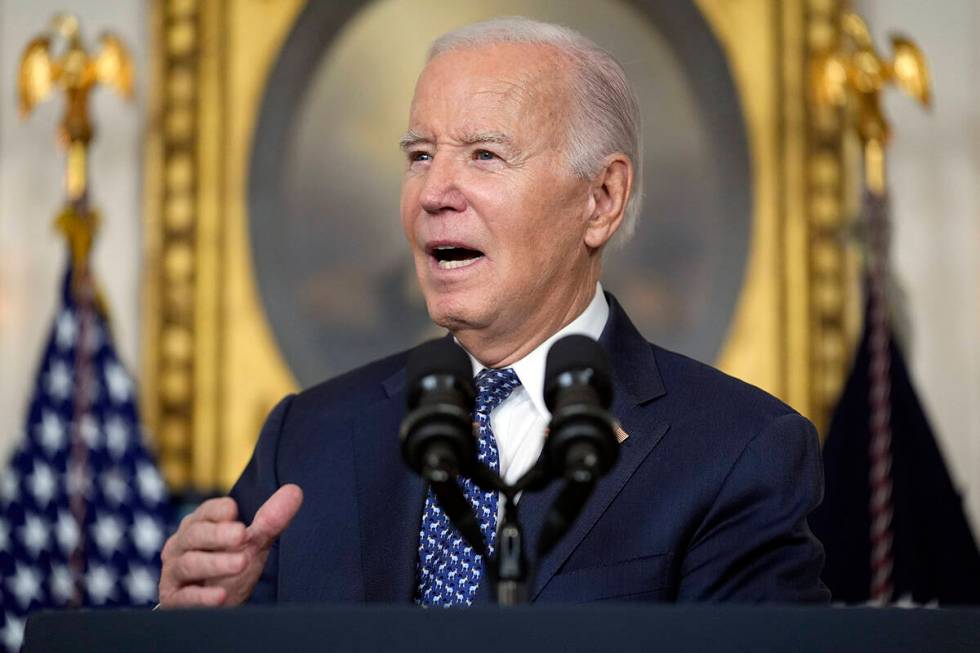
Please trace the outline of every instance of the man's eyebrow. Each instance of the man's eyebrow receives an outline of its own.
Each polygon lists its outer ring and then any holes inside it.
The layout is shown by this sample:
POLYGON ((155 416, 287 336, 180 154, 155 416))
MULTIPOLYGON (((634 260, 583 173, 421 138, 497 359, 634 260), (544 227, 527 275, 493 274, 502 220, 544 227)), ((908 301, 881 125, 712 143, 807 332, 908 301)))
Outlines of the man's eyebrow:
POLYGON ((461 141, 468 144, 492 144, 511 145, 513 141, 512 138, 503 132, 490 131, 486 132, 468 133, 461 136, 461 141))
POLYGON ((399 140, 400 149, 406 150, 420 143, 425 143, 430 142, 428 139, 409 129, 399 140))
MULTIPOLYGON (((459 140, 467 145, 482 144, 497 144, 509 146, 513 144, 513 139, 503 132, 491 131, 486 132, 479 132, 467 133, 460 135, 459 140)), ((431 143, 431 140, 410 130, 406 134, 401 137, 398 144, 403 151, 421 143, 431 143)))

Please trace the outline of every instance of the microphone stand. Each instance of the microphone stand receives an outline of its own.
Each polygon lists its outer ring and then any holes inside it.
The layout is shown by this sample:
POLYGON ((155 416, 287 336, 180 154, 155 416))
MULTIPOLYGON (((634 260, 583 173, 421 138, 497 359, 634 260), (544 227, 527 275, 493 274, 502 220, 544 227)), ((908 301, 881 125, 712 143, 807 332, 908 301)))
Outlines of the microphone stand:
MULTIPOLYGON (((528 586, 533 573, 526 554, 523 530, 519 520, 516 498, 521 492, 542 490, 556 477, 556 471, 545 449, 535 465, 513 484, 506 483, 498 474, 484 464, 475 461, 466 468, 470 479, 482 490, 500 492, 505 503, 498 525, 496 555, 491 558, 475 514, 458 481, 462 471, 444 450, 437 446, 429 451, 422 472, 449 520, 466 541, 484 560, 488 577, 493 584, 498 605, 507 607, 528 604, 528 586)), ((570 466, 561 474, 564 484, 548 512, 539 537, 536 551, 538 560, 546 556, 567 532, 577 518, 594 489, 601 473, 595 466, 594 457, 573 455, 569 457, 570 466)))
POLYGON ((542 472, 536 467, 531 469, 513 485, 506 483, 499 475, 485 465, 478 463, 473 467, 471 480, 481 489, 500 492, 504 502, 497 530, 497 541, 496 554, 492 559, 484 553, 484 559, 487 566, 488 576, 493 584, 498 605, 509 607, 528 603, 529 564, 525 552, 523 530, 519 521, 516 496, 533 482, 541 480, 542 472))
MULTIPOLYGON (((603 408, 558 404, 550 435, 553 446, 544 446, 537 462, 513 484, 507 483, 499 474, 478 460, 458 438, 464 437, 469 414, 454 403, 430 403, 412 409, 402 423, 400 436, 406 462, 427 481, 444 513, 465 541, 484 561, 486 576, 494 586, 497 602, 501 606, 525 605, 529 599, 528 587, 531 569, 525 550, 524 535, 518 515, 517 496, 522 492, 543 490, 551 480, 564 479, 564 485, 546 515, 536 550, 538 560, 547 555, 572 526, 592 493, 598 480, 614 462, 616 457, 602 456, 602 433, 612 440, 612 422, 603 408), (499 493, 503 499, 496 536, 496 555, 491 557, 478 519, 459 482, 461 476, 469 477, 475 485, 485 491, 499 493)), ((433 381, 436 390, 442 387, 433 381)))
MULTIPOLYGON (((488 576, 494 584, 497 605, 508 607, 527 604, 529 596, 528 587, 532 577, 531 566, 526 555, 523 529, 520 523, 516 498, 520 492, 542 490, 551 478, 544 465, 536 464, 512 485, 505 482, 500 476, 484 465, 479 464, 473 470, 472 480, 480 488, 488 491, 495 490, 502 494, 504 506, 498 526, 496 554, 491 560, 480 537, 479 546, 473 546, 487 562, 488 576)), ((586 482, 572 476, 565 479, 565 484, 552 506, 538 542, 537 552, 539 559, 548 553, 566 532, 580 512, 595 486, 594 478, 586 482), (556 520, 556 513, 561 519, 556 520)), ((473 528, 470 519, 455 509, 451 515, 447 510, 447 515, 464 537, 473 528)), ((443 497, 437 495, 441 503, 443 497)))
POLYGON ((516 500, 509 492, 504 494, 504 509, 497 535, 497 555, 494 559, 497 605, 509 607, 528 603, 528 583, 529 575, 528 564, 524 549, 523 531, 518 519, 516 500))
MULTIPOLYGON (((474 400, 474 391, 467 377, 471 367, 462 349, 445 340, 434 340, 421 346, 410 358, 406 373, 412 381, 407 400, 409 412, 402 421, 399 434, 404 461, 427 481, 443 511, 467 544, 483 559, 486 575, 494 585, 499 606, 510 606, 528 603, 529 564, 525 552, 523 531, 518 517, 516 498, 521 491, 540 491, 555 477, 564 476, 566 483, 548 514, 537 548, 539 558, 544 556, 569 529, 592 492, 596 478, 609 469, 600 469, 599 463, 610 458, 600 456, 603 426, 609 439, 613 438, 610 419, 604 409, 590 404, 609 405, 610 388, 604 364, 582 363, 568 353, 583 349, 603 361, 598 344, 583 336, 570 336, 555 345, 562 350, 559 362, 566 367, 571 363, 574 368, 560 370, 553 384, 556 388, 547 401, 550 409, 556 395, 569 395, 557 403, 551 433, 557 453, 551 453, 546 445, 536 464, 512 485, 504 481, 498 473, 476 459, 470 414, 474 400), (496 555, 491 558, 479 521, 458 480, 467 475, 481 490, 502 494, 504 502, 498 525, 496 555)), ((553 346, 545 372, 552 368, 553 346)))

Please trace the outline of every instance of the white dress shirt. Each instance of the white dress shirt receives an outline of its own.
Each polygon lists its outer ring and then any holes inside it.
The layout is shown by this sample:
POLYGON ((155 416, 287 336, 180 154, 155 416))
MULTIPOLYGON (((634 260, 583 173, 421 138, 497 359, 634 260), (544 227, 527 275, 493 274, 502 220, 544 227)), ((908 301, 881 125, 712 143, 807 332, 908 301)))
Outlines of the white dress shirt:
MULTIPOLYGON (((546 357, 552 343, 564 336, 576 334, 598 339, 607 321, 609 310, 601 285, 597 282, 595 296, 585 310, 575 319, 550 337, 523 358, 509 366, 514 370, 521 383, 490 415, 491 425, 497 443, 500 465, 500 475, 508 483, 512 484, 531 468, 538 458, 543 447, 546 428, 550 420, 550 413, 546 407, 543 392, 546 357)), ((475 376, 486 367, 470 354, 475 376)))

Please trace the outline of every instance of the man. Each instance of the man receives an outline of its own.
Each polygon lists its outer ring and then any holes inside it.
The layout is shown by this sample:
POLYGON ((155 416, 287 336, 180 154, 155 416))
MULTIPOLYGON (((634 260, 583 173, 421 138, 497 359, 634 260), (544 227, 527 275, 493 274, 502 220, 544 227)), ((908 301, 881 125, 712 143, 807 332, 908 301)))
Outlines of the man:
MULTIPOLYGON (((437 40, 417 84, 403 147, 407 156, 400 215, 430 316, 470 353, 487 409, 475 417, 491 436, 480 440, 481 451, 511 481, 529 468, 541 450, 548 414, 542 398, 544 358, 552 341, 570 332, 590 334, 607 347, 614 373, 614 414, 623 426, 620 460, 592 496, 570 532, 538 565, 530 596, 533 601, 654 600, 823 601, 829 597, 819 578, 824 553, 805 523, 823 493, 818 441, 811 424, 780 402, 720 372, 645 342, 613 297, 600 292, 601 258, 616 235, 631 232, 639 209, 633 191, 639 163, 638 108, 622 69, 612 58, 573 30, 523 19, 500 19, 463 28, 437 40)), ((160 594, 162 605, 235 605, 244 601, 413 601, 427 605, 468 604, 489 596, 480 559, 454 536, 432 495, 401 460, 396 433, 404 411, 404 368, 407 355, 402 352, 285 399, 270 414, 252 458, 230 497, 204 502, 164 547, 160 594)), ((557 484, 546 491, 521 497, 520 508, 529 541, 534 542, 557 484)), ((495 497, 464 487, 481 513, 492 546, 495 497)))

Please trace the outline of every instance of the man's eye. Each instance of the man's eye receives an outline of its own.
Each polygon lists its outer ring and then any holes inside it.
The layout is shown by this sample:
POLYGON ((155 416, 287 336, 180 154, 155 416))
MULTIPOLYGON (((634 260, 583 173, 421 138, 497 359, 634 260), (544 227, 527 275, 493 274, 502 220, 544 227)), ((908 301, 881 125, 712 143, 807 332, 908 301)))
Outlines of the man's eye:
POLYGON ((490 161, 498 158, 494 153, 483 149, 474 151, 474 159, 484 161, 490 161))
POLYGON ((409 153, 409 158, 410 162, 430 161, 432 156, 428 152, 422 151, 414 151, 409 153))

